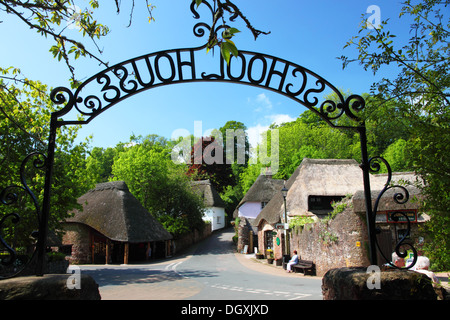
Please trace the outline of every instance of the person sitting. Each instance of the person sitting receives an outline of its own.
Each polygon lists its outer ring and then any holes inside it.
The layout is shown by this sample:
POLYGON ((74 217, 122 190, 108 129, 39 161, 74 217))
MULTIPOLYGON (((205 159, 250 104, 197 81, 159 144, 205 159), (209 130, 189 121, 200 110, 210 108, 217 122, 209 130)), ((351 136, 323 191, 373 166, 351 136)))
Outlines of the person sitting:
POLYGON ((291 269, 292 265, 298 264, 299 259, 297 253, 297 252, 295 249, 293 252, 294 254, 292 258, 291 258, 287 264, 287 265, 286 269, 288 273, 292 272, 292 267, 291 269))
POLYGON ((423 256, 419 256, 417 259, 415 271, 426 275, 435 283, 439 283, 439 280, 433 272, 429 270, 430 265, 430 261, 427 257, 423 256))
POLYGON ((396 253, 397 252, 393 252, 392 255, 392 262, 396 267, 401 268, 405 266, 405 262, 404 258, 399 257, 396 253))

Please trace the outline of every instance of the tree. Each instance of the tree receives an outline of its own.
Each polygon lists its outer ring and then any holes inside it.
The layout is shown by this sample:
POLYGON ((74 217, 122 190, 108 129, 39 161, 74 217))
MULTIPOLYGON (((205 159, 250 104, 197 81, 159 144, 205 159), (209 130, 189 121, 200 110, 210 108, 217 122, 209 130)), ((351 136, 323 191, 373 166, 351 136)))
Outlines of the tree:
MULTIPOLYGON (((15 16, 32 30, 44 37, 53 39, 55 43, 51 46, 50 51, 55 58, 59 61, 63 60, 71 74, 71 83, 75 88, 79 83, 75 75, 75 68, 71 60, 81 57, 87 57, 92 58, 107 67, 108 63, 102 60, 101 55, 102 51, 96 43, 99 39, 108 35, 110 31, 108 27, 100 23, 94 14, 99 7, 99 1, 95 0, 89 0, 89 8, 82 10, 77 7, 74 0, 35 0, 31 1, 13 0, 0 0, 0 10, 10 15, 15 16), (82 38, 88 37, 92 42, 94 48, 90 49, 88 45, 70 33, 68 26, 73 26, 78 29, 82 38)), ((154 6, 149 5, 147 0, 146 1, 146 7, 150 16, 148 21, 152 20, 152 10, 154 6)), ((115 1, 117 13, 120 13, 120 1, 115 1)), ((130 15, 130 25, 134 6, 134 0, 130 15)), ((26 81, 26 79, 21 79, 21 81, 26 81)))
MULTIPOLYGON (((46 139, 49 133, 50 115, 55 109, 49 97, 48 87, 37 81, 27 80, 26 84, 18 87, 11 85, 0 90, 0 169, 2 173, 0 180, 1 189, 11 185, 22 186, 19 175, 21 162, 33 151, 35 155, 30 157, 23 171, 26 182, 35 195, 38 207, 42 204, 45 172, 42 168, 44 158, 39 154, 45 154, 47 149, 46 139), (22 101, 18 100, 16 96, 22 96, 22 101)), ((87 141, 75 145, 75 140, 79 126, 59 129, 55 154, 55 158, 51 207, 51 214, 49 218, 49 229, 57 232, 60 221, 68 217, 68 212, 74 208, 80 208, 75 200, 92 186, 90 178, 84 174, 87 141)), ((2 225, 3 236, 17 248, 24 248, 34 241, 30 236, 37 227, 36 210, 31 198, 19 187, 5 188, 1 198, 3 204, 13 202, 7 206, 3 206, 4 213, 3 217, 10 213, 18 213, 21 218, 20 222, 2 225), (18 194, 17 203, 13 201, 12 194, 18 194)), ((7 72, 3 70, 3 75, 10 76, 7 72)), ((0 88, 3 83, 0 78, 0 88)))
MULTIPOLYGON (((401 19, 411 19, 410 38, 404 43, 388 30, 389 22, 383 20, 379 28, 367 29, 365 20, 359 35, 352 38, 346 46, 356 47, 359 53, 357 58, 350 59, 344 56, 341 57, 344 67, 357 60, 366 70, 372 70, 375 75, 381 67, 388 65, 397 67, 398 72, 396 76, 384 79, 372 85, 371 93, 373 96, 372 107, 384 112, 387 105, 407 126, 409 135, 408 152, 412 168, 426 181, 421 190, 426 199, 422 203, 423 210, 432 216, 427 230, 440 230, 445 234, 449 234, 450 200, 450 167, 447 159, 450 154, 450 96, 449 92, 450 82, 450 47, 448 46, 450 33, 449 1, 425 0, 415 4, 408 0, 403 3, 400 15, 401 19)), ((450 267, 449 249, 450 245, 449 236, 443 238, 434 232, 427 233, 432 243, 430 247, 438 248, 446 253, 438 256, 431 249, 426 254, 433 255, 436 264, 446 269, 450 267)), ((385 114, 385 117, 392 117, 393 113, 385 114)))
POLYGON ((191 150, 191 160, 188 166, 187 174, 195 180, 209 179, 216 190, 220 193, 225 190, 227 186, 234 185, 234 179, 231 164, 227 164, 223 148, 223 144, 218 140, 213 137, 201 137, 194 145, 191 150))
POLYGON ((393 172, 394 171, 404 171, 410 168, 409 159, 407 152, 407 140, 399 139, 387 147, 385 151, 382 155, 383 158, 387 160, 393 172))
MULTIPOLYGON (((360 156, 359 149, 354 147, 359 145, 359 141, 353 131, 349 133, 338 129, 333 128, 319 119, 312 111, 307 110, 294 121, 277 126, 275 125, 271 126, 271 130, 279 130, 279 170, 275 177, 287 180, 304 158, 343 159, 353 158, 358 159, 360 156)), ((263 140, 262 144, 271 144, 270 139, 263 140)))
POLYGON ((234 121, 227 121, 223 127, 219 128, 223 141, 223 148, 227 161, 236 163, 240 165, 246 166, 249 160, 249 151, 250 149, 249 144, 248 137, 246 133, 247 128, 242 122, 234 121), (232 138, 234 141, 228 141, 228 138, 232 138), (233 149, 233 154, 228 154, 232 151, 233 149))
POLYGON ((114 161, 114 157, 118 155, 118 150, 115 148, 105 148, 95 147, 88 153, 90 154, 86 161, 86 169, 96 183, 107 182, 112 176, 112 166, 114 161))
POLYGON ((115 159, 112 170, 114 180, 124 180, 132 192, 141 203, 168 231, 177 236, 185 232, 203 228, 203 201, 192 189, 184 167, 175 165, 170 159, 170 149, 158 144, 153 144, 152 140, 142 139, 143 144, 131 145, 124 148, 115 159))

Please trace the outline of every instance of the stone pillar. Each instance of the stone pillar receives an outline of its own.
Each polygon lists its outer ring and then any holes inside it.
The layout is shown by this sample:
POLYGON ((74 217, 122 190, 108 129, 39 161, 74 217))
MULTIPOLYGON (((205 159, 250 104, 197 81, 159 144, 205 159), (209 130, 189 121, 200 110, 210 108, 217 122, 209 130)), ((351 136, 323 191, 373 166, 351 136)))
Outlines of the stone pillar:
POLYGON ((353 267, 351 268, 339 268, 329 270, 322 279, 322 291, 324 300, 437 300, 437 295, 433 287, 431 279, 423 274, 412 271, 400 270, 395 270, 376 272, 368 271, 368 267, 353 267))

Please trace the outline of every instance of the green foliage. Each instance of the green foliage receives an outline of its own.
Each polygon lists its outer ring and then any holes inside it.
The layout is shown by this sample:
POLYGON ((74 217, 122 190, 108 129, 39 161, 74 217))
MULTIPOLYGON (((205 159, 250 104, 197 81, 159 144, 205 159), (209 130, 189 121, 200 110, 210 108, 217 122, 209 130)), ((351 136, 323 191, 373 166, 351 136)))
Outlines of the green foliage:
POLYGON ((47 253, 48 261, 49 262, 64 261, 66 256, 64 253, 60 252, 49 252, 47 253))
POLYGON ((450 264, 450 245, 448 240, 450 236, 450 217, 438 214, 434 214, 432 217, 433 221, 431 221, 422 226, 421 225, 421 230, 426 236, 423 248, 426 256, 430 259, 431 265, 431 270, 436 271, 448 271, 450 264))
POLYGON ((315 223, 315 221, 312 217, 304 216, 296 216, 292 218, 291 218, 289 222, 289 229, 294 230, 297 234, 302 230, 305 225, 315 223))
POLYGON ((336 243, 338 240, 338 236, 333 233, 326 228, 319 233, 319 237, 324 245, 331 245, 332 243, 336 243))
POLYGON ((155 139, 154 135, 141 139, 139 144, 127 146, 115 157, 112 167, 113 180, 125 180, 130 190, 147 210, 170 232, 176 236, 194 229, 202 230, 204 223, 202 219, 204 207, 200 196, 194 193, 190 185, 190 180, 187 175, 184 167, 175 165, 171 160, 170 155, 171 150, 164 139, 155 139))
POLYGON ((352 196, 353 195, 349 194, 347 196, 340 201, 337 202, 333 201, 331 205, 332 205, 333 210, 324 218, 320 220, 322 224, 327 224, 332 220, 339 214, 343 212, 348 206, 352 206, 352 202, 351 201, 352 196))
MULTIPOLYGON (((49 89, 40 82, 27 79, 21 86, 9 84, 0 79, 0 134, 2 138, 0 144, 0 168, 2 172, 0 179, 0 189, 10 185, 21 185, 19 178, 19 168, 21 163, 29 153, 36 151, 47 154, 47 140, 49 133, 50 113, 56 110, 49 98, 49 89), (20 96, 21 100, 16 98, 20 96)), ((75 145, 75 140, 79 127, 73 126, 59 129, 57 133, 51 205, 49 221, 49 230, 54 231, 59 229, 59 222, 68 216, 68 211, 80 207, 75 200, 93 186, 90 177, 84 174, 87 141, 75 145)), ((3 215, 14 212, 20 214, 22 220, 17 224, 12 224, 10 219, 4 224, 2 230, 8 243, 16 247, 30 245, 33 241, 30 235, 32 231, 37 229, 37 218, 35 214, 35 208, 29 196, 17 188, 8 190, 18 194, 18 202, 14 205, 2 206, 3 215)), ((40 157, 32 157, 24 169, 26 182, 37 198, 40 207, 42 204, 45 175, 45 171, 34 167, 33 160, 44 160, 40 157)), ((8 77, 16 74, 20 71, 14 69, 2 70, 2 74, 8 77)))
POLYGON ((390 26, 389 21, 383 21, 379 29, 368 30, 364 21, 358 36, 353 37, 346 45, 358 49, 358 58, 352 59, 342 56, 344 67, 356 60, 367 70, 371 70, 376 74, 383 66, 397 67, 397 75, 382 80, 373 84, 371 91, 373 97, 369 104, 369 112, 374 122, 388 124, 378 128, 378 136, 384 138, 393 133, 396 138, 402 138, 405 142, 386 139, 377 139, 388 147, 384 153, 396 168, 413 169, 426 183, 421 187, 424 198, 421 209, 432 217, 427 224, 427 239, 432 242, 424 254, 434 257, 434 263, 449 270, 449 236, 441 237, 449 234, 450 198, 450 167, 448 161, 450 150, 450 101, 448 93, 450 86, 450 47, 448 46, 450 34, 449 1, 425 0, 418 3, 408 0, 404 2, 399 17, 406 23, 412 22, 409 26, 409 39, 404 42, 389 30, 390 26), (380 133, 385 130, 385 134, 380 133))
MULTIPOLYGON (((231 39, 235 34, 240 32, 237 28, 228 26, 228 23, 225 18, 225 13, 230 14, 230 21, 233 22, 236 18, 240 18, 246 23, 246 27, 251 31, 255 39, 261 34, 268 34, 271 32, 265 32, 255 29, 247 18, 243 14, 239 8, 232 2, 228 0, 227 1, 215 0, 214 5, 215 11, 212 23, 210 27, 210 32, 207 43, 207 53, 216 46, 220 46, 221 55, 228 65, 232 56, 237 57, 239 53, 237 47, 231 39), (224 29, 220 36, 215 32, 222 29, 224 29), (221 22, 220 27, 218 24, 221 22)), ((200 0, 192 0, 198 8, 201 5, 202 1, 200 0)))

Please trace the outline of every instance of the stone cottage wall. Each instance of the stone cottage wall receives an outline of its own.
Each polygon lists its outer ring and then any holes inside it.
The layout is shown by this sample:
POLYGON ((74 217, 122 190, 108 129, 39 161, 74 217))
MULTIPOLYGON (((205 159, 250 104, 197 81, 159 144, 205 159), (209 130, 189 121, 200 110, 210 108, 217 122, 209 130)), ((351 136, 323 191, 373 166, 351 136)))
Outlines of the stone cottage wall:
MULTIPOLYGON (((242 252, 244 248, 246 245, 250 246, 250 241, 249 237, 250 235, 251 227, 249 223, 246 218, 242 217, 241 216, 240 222, 238 228, 238 235, 237 252, 242 252)), ((258 244, 254 244, 255 247, 258 244)), ((253 248, 249 248, 250 251, 253 248)))
POLYGON ((65 233, 62 241, 64 245, 72 245, 72 254, 69 260, 70 264, 80 264, 91 263, 90 237, 89 227, 81 224, 75 223, 64 223, 64 229, 65 233))
POLYGON ((316 268, 316 274, 321 277, 329 270, 335 268, 359 266, 370 266, 368 251, 368 237, 365 219, 360 215, 355 213, 350 206, 327 223, 320 221, 313 224, 307 224, 300 230, 291 230, 290 248, 291 254, 296 249, 301 259, 314 261, 316 268))

